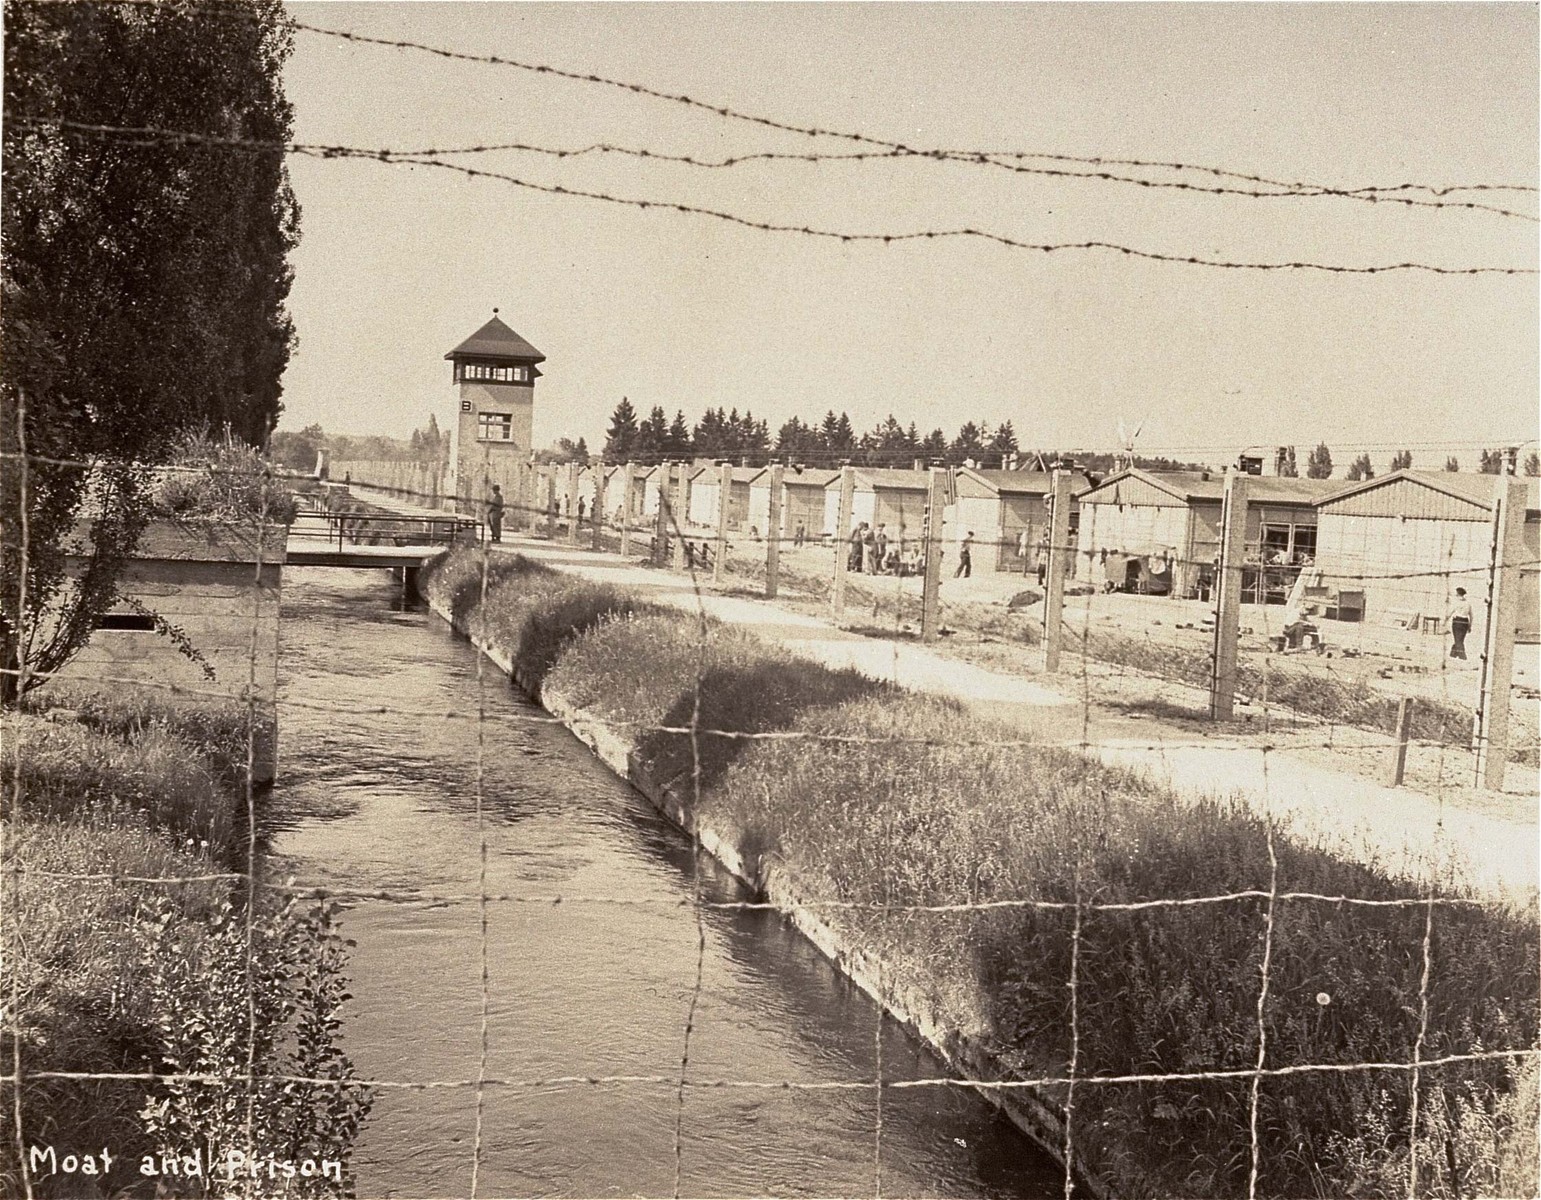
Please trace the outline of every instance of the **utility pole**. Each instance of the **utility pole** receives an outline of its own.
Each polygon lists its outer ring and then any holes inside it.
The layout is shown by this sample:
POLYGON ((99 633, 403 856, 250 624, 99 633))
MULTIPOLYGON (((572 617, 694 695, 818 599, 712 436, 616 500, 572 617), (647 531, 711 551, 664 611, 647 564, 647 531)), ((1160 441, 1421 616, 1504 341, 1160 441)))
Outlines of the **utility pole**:
POLYGON ((593 500, 590 513, 592 528, 592 549, 596 552, 602 551, 602 536, 606 506, 606 478, 605 465, 601 459, 590 467, 596 472, 593 500))
POLYGON ((1051 507, 1044 615, 1045 671, 1055 674, 1059 669, 1063 630, 1063 608, 1066 568, 1070 560, 1069 533, 1069 514, 1071 494, 1071 477, 1068 471, 1056 468, 1051 475, 1051 507))
POLYGON ((1228 720, 1233 717, 1238 661, 1239 622, 1247 521, 1247 477, 1232 466, 1226 476, 1220 536, 1220 554, 1216 580, 1218 590, 1210 696, 1210 714, 1214 720, 1228 720))
POLYGON ((1497 791, 1503 788, 1508 757, 1510 698, 1517 627, 1520 573, 1519 563, 1525 558, 1526 481, 1513 476, 1500 476, 1495 482, 1494 510, 1491 528, 1485 627, 1480 669, 1480 690, 1474 728, 1476 786, 1497 791))
POLYGON ((939 594, 941 578, 941 557, 944 526, 944 494, 947 469, 934 467, 930 471, 927 508, 924 526, 924 563, 922 605, 922 641, 928 643, 935 642, 939 636, 939 594))
POLYGON ((783 535, 782 494, 784 474, 784 466, 778 462, 769 468, 770 487, 769 508, 767 525, 766 598, 776 598, 779 580, 780 541, 783 535))
POLYGON ((834 572, 831 591, 831 608, 833 616, 837 619, 843 615, 854 496, 855 467, 845 463, 841 468, 839 503, 835 534, 835 555, 834 572))
POLYGON ((631 550, 631 528, 634 467, 629 458, 622 468, 622 497, 621 502, 620 553, 622 557, 629 557, 631 550))
POLYGON ((728 544, 728 527, 733 477, 733 468, 730 462, 724 461, 719 467, 719 496, 717 534, 712 571, 713 583, 720 583, 725 574, 725 566, 728 544))

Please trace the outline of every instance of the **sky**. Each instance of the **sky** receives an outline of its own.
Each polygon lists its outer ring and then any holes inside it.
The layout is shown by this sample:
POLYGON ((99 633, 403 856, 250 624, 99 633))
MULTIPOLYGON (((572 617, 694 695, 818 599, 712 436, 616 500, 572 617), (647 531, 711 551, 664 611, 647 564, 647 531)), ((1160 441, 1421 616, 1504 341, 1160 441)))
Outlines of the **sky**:
MULTIPOLYGON (((639 410, 747 409, 770 424, 846 410, 859 431, 892 415, 921 429, 1010 419, 1024 447, 1112 450, 1119 421, 1139 429, 1138 450, 1220 462, 1249 444, 1367 448, 1376 462, 1407 445, 1419 466, 1538 436, 1538 276, 1229 271, 1082 249, 1048 253, 959 238, 869 245, 749 229, 704 217, 544 193, 422 166, 290 156, 303 225, 290 304, 300 339, 286 376, 283 428, 398 435, 455 410, 447 353, 499 309, 502 318, 547 356, 536 392, 535 445, 582 435, 595 449, 622 395, 639 410)), ((1340 188, 1538 183, 1538 9, 1522 4, 566 4, 456 3, 292 3, 299 22, 610 77, 792 124, 847 131, 918 147, 1177 162, 1340 188)), ((716 170, 599 152, 567 158, 510 150, 452 160, 542 184, 721 209, 753 220, 868 234, 971 227, 1034 243, 1095 240, 1185 256, 1363 265, 1415 261, 1447 266, 1537 267, 1537 222, 1455 207, 1412 207, 1329 196, 1260 199, 1036 175, 931 159, 746 163, 716 170)), ((787 133, 612 87, 300 32, 286 75, 297 141, 402 150, 516 142, 562 150, 604 144, 712 159, 761 151, 851 153, 853 142, 787 133)), ((1534 190, 1399 194, 1537 212, 1534 190)), ((1142 170, 1146 178, 1256 186, 1192 172, 1142 170)), ((1025 165, 1096 170, 1039 157, 1025 165)))

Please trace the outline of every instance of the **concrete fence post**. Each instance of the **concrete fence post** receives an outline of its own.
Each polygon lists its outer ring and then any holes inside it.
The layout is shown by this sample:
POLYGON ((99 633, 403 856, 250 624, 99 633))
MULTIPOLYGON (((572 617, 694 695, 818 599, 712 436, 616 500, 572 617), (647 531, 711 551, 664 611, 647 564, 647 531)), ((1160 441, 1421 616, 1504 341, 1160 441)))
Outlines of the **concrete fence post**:
POLYGON ((1233 467, 1228 470, 1225 483, 1217 580, 1218 592, 1210 693, 1210 714, 1214 720, 1228 720, 1233 717, 1237 675, 1239 626, 1247 518, 1247 476, 1241 474, 1233 467))
POLYGON ((843 615, 852 519, 853 515, 855 470, 853 466, 846 464, 841 467, 839 499, 835 533, 835 559, 830 601, 832 614, 837 619, 843 615))
POLYGON ((1527 557, 1524 542, 1526 511, 1526 482, 1513 476, 1500 476, 1496 481, 1491 532, 1483 648, 1480 663, 1480 689, 1474 725, 1475 784, 1482 789, 1501 790, 1504 786, 1509 746, 1510 698, 1519 610, 1520 563, 1527 557))
POLYGON ((622 475, 620 539, 620 554, 627 558, 631 552, 631 525, 634 469, 632 461, 628 460, 621 469, 622 475))
POLYGON ((579 484, 580 467, 576 460, 568 462, 566 489, 566 503, 568 523, 567 540, 570 545, 577 545, 579 541, 578 518, 579 484))
POLYGON ((939 613, 940 609, 939 598, 941 579, 941 563, 944 527, 944 512, 946 469, 933 467, 930 472, 927 507, 923 535, 924 568, 922 594, 922 641, 929 643, 938 640, 940 630, 939 613))
POLYGON ((780 547, 783 531, 782 495, 784 476, 784 466, 778 463, 769 468, 770 487, 769 508, 767 524, 767 549, 765 594, 767 598, 775 598, 778 592, 780 547))
POLYGON ((732 494, 733 468, 731 464, 725 462, 719 466, 719 495, 717 531, 712 572, 713 583, 721 582, 725 574, 725 565, 728 546, 728 526, 732 494))
POLYGON ((1067 566, 1072 561, 1069 543, 1069 514, 1071 498, 1071 477, 1068 471, 1056 468, 1051 475, 1051 512, 1044 606, 1045 672, 1056 673, 1059 669, 1063 632, 1063 604, 1067 566))
POLYGON ((688 463, 682 461, 676 464, 673 501, 671 505, 671 523, 675 537, 673 548, 673 566, 680 571, 686 568, 686 550, 684 530, 689 518, 688 511, 688 492, 690 471, 688 463))
POLYGON ((654 565, 661 567, 667 565, 670 530, 671 484, 673 465, 668 462, 661 462, 656 471, 658 478, 658 496, 655 517, 655 537, 652 557, 654 565))
POLYGON ((604 527, 606 510, 606 473, 604 461, 600 460, 590 468, 596 472, 593 499, 590 512, 592 528, 592 548, 596 553, 603 549, 602 535, 604 527))
POLYGON ((1400 786, 1404 780, 1411 716, 1411 699, 1404 697, 1398 700, 1395 737, 1397 742, 1394 748, 1389 782, 1392 787, 1400 786))

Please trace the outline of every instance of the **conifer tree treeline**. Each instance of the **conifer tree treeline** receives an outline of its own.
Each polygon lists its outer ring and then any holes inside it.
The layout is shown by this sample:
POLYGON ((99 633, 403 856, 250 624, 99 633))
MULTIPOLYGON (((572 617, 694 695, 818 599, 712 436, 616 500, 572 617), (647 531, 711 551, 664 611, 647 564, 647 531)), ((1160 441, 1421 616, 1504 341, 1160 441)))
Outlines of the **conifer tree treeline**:
POLYGON ((994 467, 1021 449, 1010 420, 992 429, 982 423, 967 422, 951 440, 940 428, 923 435, 913 422, 906 428, 891 414, 869 432, 857 434, 847 413, 830 411, 812 425, 795 416, 780 425, 773 440, 767 422, 748 411, 707 409, 692 428, 680 410, 670 419, 660 405, 640 420, 630 400, 624 397, 612 412, 603 454, 607 461, 657 462, 666 459, 696 457, 728 460, 758 467, 773 460, 832 465, 845 460, 864 466, 909 468, 917 460, 958 466, 970 460, 994 467))

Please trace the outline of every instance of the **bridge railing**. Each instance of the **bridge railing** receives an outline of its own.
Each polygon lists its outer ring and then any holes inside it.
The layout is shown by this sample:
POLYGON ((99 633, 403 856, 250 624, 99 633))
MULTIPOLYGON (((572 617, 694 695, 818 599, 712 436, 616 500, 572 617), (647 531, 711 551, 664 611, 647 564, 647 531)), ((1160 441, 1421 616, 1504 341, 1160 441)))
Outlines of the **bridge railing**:
POLYGON ((290 528, 290 539, 320 540, 341 549, 348 545, 449 545, 464 541, 481 542, 485 536, 482 522, 470 517, 451 514, 431 516, 302 511, 296 517, 290 528))

